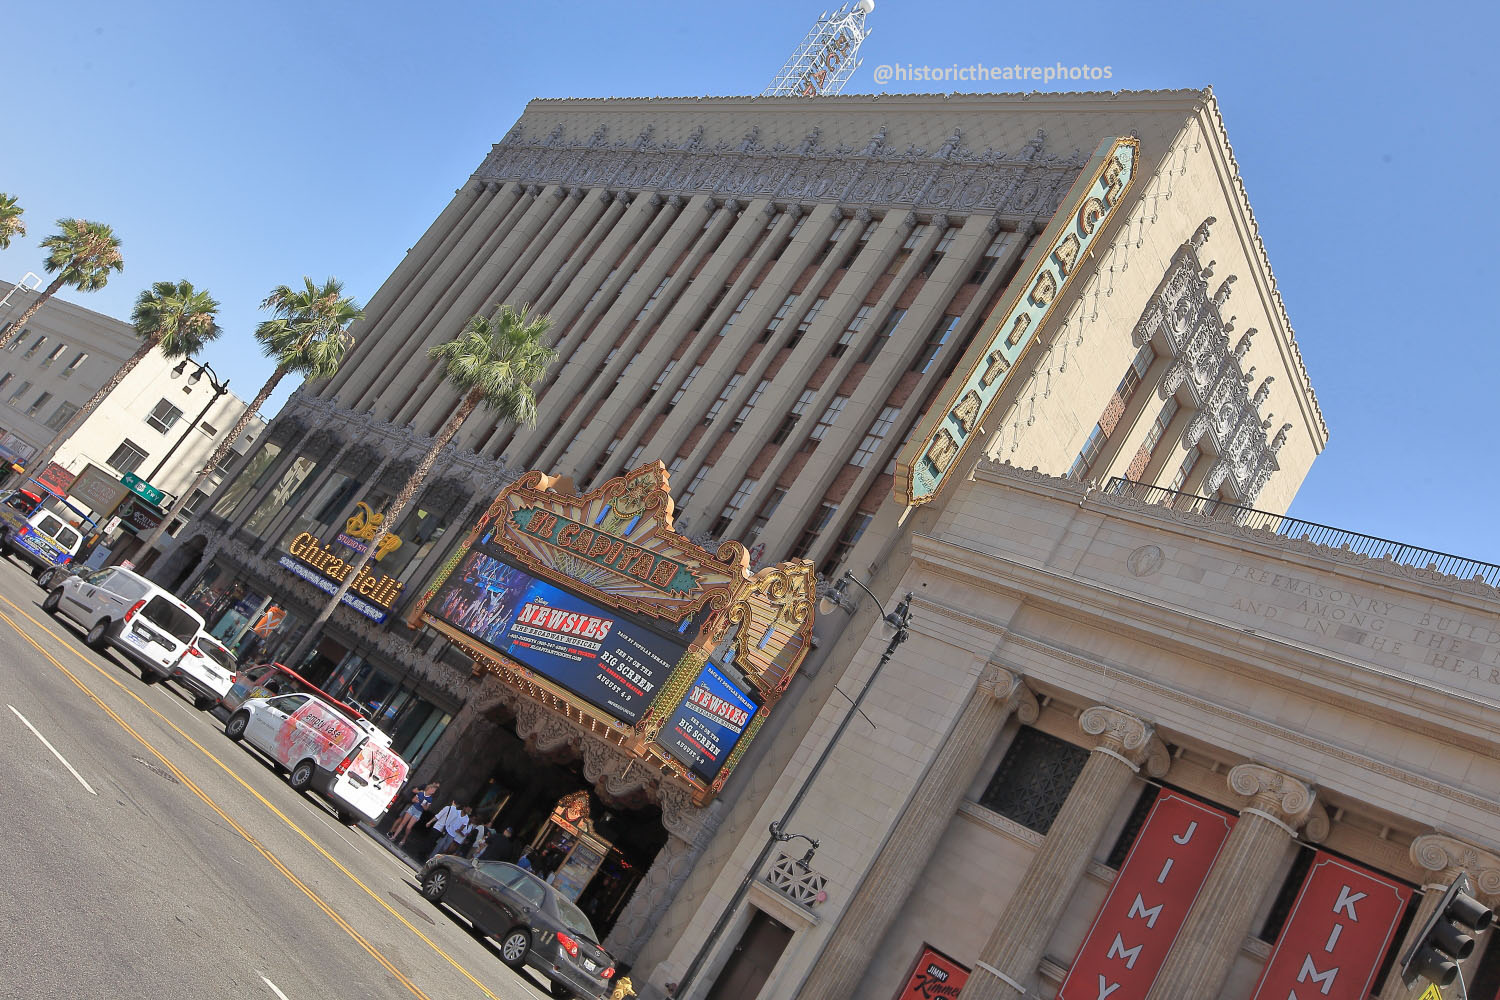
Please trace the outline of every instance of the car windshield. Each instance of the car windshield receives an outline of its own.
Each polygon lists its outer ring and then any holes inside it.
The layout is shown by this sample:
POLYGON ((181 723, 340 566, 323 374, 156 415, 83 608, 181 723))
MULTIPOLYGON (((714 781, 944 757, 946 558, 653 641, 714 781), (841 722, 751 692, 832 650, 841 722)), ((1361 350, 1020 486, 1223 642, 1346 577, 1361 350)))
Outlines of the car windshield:
POLYGON ((220 666, 229 671, 234 671, 237 667, 237 662, 232 654, 225 648, 214 641, 205 637, 201 637, 197 644, 200 651, 220 666))
POLYGON ((141 612, 143 617, 164 629, 179 640, 190 641, 202 627, 202 623, 185 610, 177 606, 161 595, 152 598, 141 612))
POLYGON ((556 895, 555 900, 560 920, 570 930, 592 942, 597 944, 597 936, 588 919, 578 907, 560 895, 556 895))

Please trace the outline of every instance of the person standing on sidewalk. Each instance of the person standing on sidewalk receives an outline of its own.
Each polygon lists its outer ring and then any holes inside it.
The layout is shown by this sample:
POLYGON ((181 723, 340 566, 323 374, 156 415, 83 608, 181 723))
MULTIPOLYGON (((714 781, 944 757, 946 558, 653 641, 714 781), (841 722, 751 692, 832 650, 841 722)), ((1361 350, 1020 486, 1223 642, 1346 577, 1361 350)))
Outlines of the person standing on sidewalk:
POLYGON ((514 834, 514 828, 508 826, 501 832, 492 836, 488 839, 487 846, 478 856, 484 859, 511 863, 515 857, 514 834))
POLYGON ((407 841, 415 827, 433 803, 435 793, 439 785, 434 782, 413 792, 410 803, 389 831, 389 839, 401 847, 405 847, 407 841))
POLYGON ((455 798, 451 804, 440 811, 428 825, 440 829, 443 833, 429 857, 452 852, 453 848, 461 843, 469 831, 468 806, 460 806, 455 798))

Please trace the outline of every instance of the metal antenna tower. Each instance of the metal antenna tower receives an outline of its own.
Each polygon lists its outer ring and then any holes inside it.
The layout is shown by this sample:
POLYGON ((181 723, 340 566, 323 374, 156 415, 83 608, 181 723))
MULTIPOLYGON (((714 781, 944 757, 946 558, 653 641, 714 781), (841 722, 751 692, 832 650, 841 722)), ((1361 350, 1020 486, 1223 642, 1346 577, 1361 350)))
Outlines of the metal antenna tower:
POLYGON ((846 4, 831 15, 825 11, 799 45, 762 96, 789 96, 812 97, 840 93, 861 62, 857 58, 858 48, 870 33, 865 24, 866 17, 875 7, 875 0, 859 0, 851 7, 846 4))

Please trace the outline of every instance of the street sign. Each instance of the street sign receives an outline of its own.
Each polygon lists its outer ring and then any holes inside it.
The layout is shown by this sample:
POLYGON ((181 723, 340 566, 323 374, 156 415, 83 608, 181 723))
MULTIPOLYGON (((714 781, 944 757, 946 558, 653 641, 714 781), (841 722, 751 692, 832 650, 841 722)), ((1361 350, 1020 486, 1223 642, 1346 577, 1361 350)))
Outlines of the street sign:
POLYGON ((122 484, 128 489, 149 504, 159 506, 165 497, 165 493, 151 484, 140 479, 131 473, 126 473, 121 480, 122 484))
POLYGON ((42 472, 35 476, 34 480, 61 497, 66 497, 75 477, 66 468, 55 462, 51 462, 42 472))
POLYGON ((131 493, 121 482, 100 468, 89 464, 74 481, 70 492, 73 497, 87 504, 99 518, 109 517, 131 493))
POLYGON ((147 534, 164 520, 164 514, 143 502, 139 496, 129 498, 117 511, 123 526, 128 531, 136 535, 147 534))

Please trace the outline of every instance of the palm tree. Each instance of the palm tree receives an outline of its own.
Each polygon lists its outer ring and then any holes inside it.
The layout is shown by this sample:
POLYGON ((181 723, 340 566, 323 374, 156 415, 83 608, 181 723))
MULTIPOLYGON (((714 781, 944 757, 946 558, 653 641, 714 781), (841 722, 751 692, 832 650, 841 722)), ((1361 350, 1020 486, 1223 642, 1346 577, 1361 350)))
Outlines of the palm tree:
POLYGON ((143 556, 159 541, 166 528, 181 513, 197 488, 210 476, 281 381, 295 370, 311 381, 325 380, 335 375, 352 340, 346 328, 364 315, 353 299, 343 295, 343 284, 332 276, 319 286, 306 276, 300 291, 285 285, 276 286, 262 303, 260 308, 272 311, 275 317, 259 324, 253 334, 264 354, 276 360, 276 368, 228 434, 224 435, 191 484, 183 490, 161 521, 143 541, 140 551, 143 556))
POLYGON ((0 250, 9 248, 14 237, 25 237, 26 228, 22 217, 25 211, 19 205, 15 196, 0 192, 0 250))
POLYGON ((375 535, 349 567, 339 586, 285 662, 294 665, 301 663, 349 589, 413 499, 430 472, 438 456, 482 403, 497 412, 497 421, 534 426, 537 415, 536 386, 559 355, 541 340, 552 324, 548 316, 531 317, 525 305, 519 311, 505 304, 493 321, 477 314, 470 320, 458 338, 431 348, 428 357, 442 362, 444 381, 463 393, 461 404, 452 412, 403 488, 384 513, 375 535))
POLYGON ((141 344, 113 376, 77 411, 68 419, 28 467, 35 473, 46 469, 59 448, 142 360, 158 347, 168 360, 184 358, 201 351, 205 345, 219 336, 221 331, 217 323, 218 302, 205 291, 198 290, 187 280, 157 282, 138 296, 130 318, 141 344))
POLYGON ((62 219, 58 221, 59 232, 43 240, 41 245, 49 251, 43 266, 46 273, 55 273, 56 277, 35 299, 23 314, 0 337, 0 350, 4 348, 21 333, 26 324, 45 302, 66 284, 82 292, 98 291, 108 283, 110 271, 123 271, 123 261, 119 240, 108 225, 80 219, 62 219))

